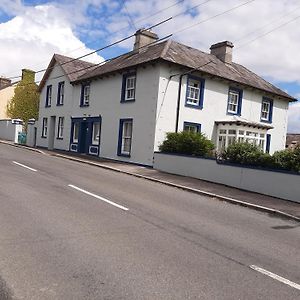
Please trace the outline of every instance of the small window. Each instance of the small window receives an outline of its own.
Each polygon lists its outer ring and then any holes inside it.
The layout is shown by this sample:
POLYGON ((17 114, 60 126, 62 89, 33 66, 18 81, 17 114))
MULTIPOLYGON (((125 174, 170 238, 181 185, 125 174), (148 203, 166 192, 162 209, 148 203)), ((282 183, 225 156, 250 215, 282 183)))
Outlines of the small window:
POLYGON ((57 105, 63 105, 64 103, 64 82, 59 82, 58 87, 57 101, 57 105))
POLYGON ((57 139, 63 139, 64 122, 64 117, 59 117, 58 122, 58 126, 57 139))
POLYGON ((81 96, 80 106, 89 106, 90 98, 90 84, 88 83, 89 84, 84 84, 82 85, 81 96))
POLYGON ((136 73, 131 73, 129 74, 124 74, 123 77, 122 89, 121 102, 134 101, 135 101, 136 89, 136 73))
POLYGON ((234 89, 230 88, 229 91, 228 96, 227 114, 241 115, 242 97, 242 90, 234 89))
POLYGON ((271 123, 272 121, 273 102, 273 100, 265 98, 264 97, 262 101, 261 112, 261 121, 263 122, 267 122, 271 123))
POLYGON ((45 138, 47 137, 48 124, 48 120, 47 118, 43 118, 42 127, 42 137, 45 138))
POLYGON ((51 106, 52 98, 52 85, 48 85, 47 87, 46 94, 46 107, 50 107, 51 106))
POLYGON ((190 132, 199 133, 201 132, 201 124, 188 122, 184 122, 183 130, 186 131, 190 132))
POLYGON ((72 140, 73 138, 73 143, 78 143, 79 131, 79 123, 77 122, 75 123, 73 123, 73 135, 72 140))
POLYGON ((95 145, 99 145, 100 135, 100 122, 94 122, 93 125, 92 141, 92 144, 95 145))
POLYGON ((121 119, 120 122, 120 131, 118 149, 118 155, 125 156, 130 156, 131 152, 132 136, 133 119, 121 119))
POLYGON ((204 84, 204 80, 200 78, 192 76, 188 76, 187 81, 186 103, 187 106, 189 106, 203 109, 203 102, 204 84))

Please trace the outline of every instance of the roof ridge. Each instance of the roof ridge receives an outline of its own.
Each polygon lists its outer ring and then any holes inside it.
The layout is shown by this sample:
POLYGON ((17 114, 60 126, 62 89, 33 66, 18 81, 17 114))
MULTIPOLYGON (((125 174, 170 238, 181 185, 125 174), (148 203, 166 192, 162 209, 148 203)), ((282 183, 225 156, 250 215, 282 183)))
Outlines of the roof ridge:
POLYGON ((170 39, 168 39, 167 42, 166 42, 164 47, 160 55, 160 57, 161 57, 163 58, 166 54, 170 46, 170 44, 174 41, 170 39))

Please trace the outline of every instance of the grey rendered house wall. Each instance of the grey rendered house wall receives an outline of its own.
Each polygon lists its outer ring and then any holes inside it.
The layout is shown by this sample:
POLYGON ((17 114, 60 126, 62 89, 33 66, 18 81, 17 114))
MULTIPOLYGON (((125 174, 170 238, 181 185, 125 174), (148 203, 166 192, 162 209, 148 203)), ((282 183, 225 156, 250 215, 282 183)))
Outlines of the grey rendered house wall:
POLYGON ((159 65, 151 65, 137 68, 136 89, 136 98, 134 102, 129 102, 121 103, 121 96, 123 73, 116 73, 90 82, 90 102, 88 107, 80 107, 81 88, 81 84, 72 86, 69 82, 66 76, 58 79, 50 79, 64 74, 60 66, 56 66, 50 75, 41 93, 40 100, 40 109, 38 127, 37 145, 41 147, 48 147, 49 138, 41 138, 43 117, 48 117, 48 127, 51 116, 56 116, 54 149, 69 150, 71 127, 71 117, 102 117, 100 144, 100 157, 125 161, 149 165, 153 164, 155 125, 156 110, 159 79, 159 65), (133 118, 133 124, 131 157, 118 156, 117 154, 119 135, 119 127, 120 119, 125 119, 128 118, 133 118), (56 106, 56 101, 58 85, 59 81, 65 81, 65 98, 63 106, 56 106), (65 117, 64 128, 64 136, 62 140, 57 140, 57 123, 60 116, 65 117), (52 84, 52 103, 51 107, 45 107, 47 85, 52 84))

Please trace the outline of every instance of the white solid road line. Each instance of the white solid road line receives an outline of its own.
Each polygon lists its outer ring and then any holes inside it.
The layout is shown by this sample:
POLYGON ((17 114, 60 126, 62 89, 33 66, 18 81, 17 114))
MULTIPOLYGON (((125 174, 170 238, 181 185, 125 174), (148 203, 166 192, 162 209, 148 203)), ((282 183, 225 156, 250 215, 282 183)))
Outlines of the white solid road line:
POLYGON ((92 193, 78 187, 74 185, 70 184, 68 186, 79 191, 88 195, 96 198, 105 202, 114 206, 123 210, 128 211, 129 209, 123 206, 111 201, 107 199, 92 193))
POLYGON ((37 170, 22 164, 15 161, 13 161, 13 163, 22 167, 28 169, 32 171, 37 172, 37 170))
POLYGON ((300 290, 300 285, 282 277, 266 270, 257 266, 253 265, 250 265, 249 267, 254 270, 270 277, 274 279, 292 287, 296 289, 300 290))

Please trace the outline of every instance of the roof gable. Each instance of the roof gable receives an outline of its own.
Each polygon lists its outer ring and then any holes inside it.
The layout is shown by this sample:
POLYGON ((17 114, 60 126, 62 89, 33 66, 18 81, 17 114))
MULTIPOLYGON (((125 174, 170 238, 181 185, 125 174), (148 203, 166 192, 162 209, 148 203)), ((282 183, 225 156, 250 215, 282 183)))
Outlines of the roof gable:
POLYGON ((61 67, 64 73, 70 82, 74 81, 84 74, 89 70, 98 65, 96 65, 92 63, 80 60, 79 60, 69 57, 57 54, 54 54, 51 60, 41 81, 38 90, 40 91, 42 90, 51 73, 54 68, 56 63, 61 67))

